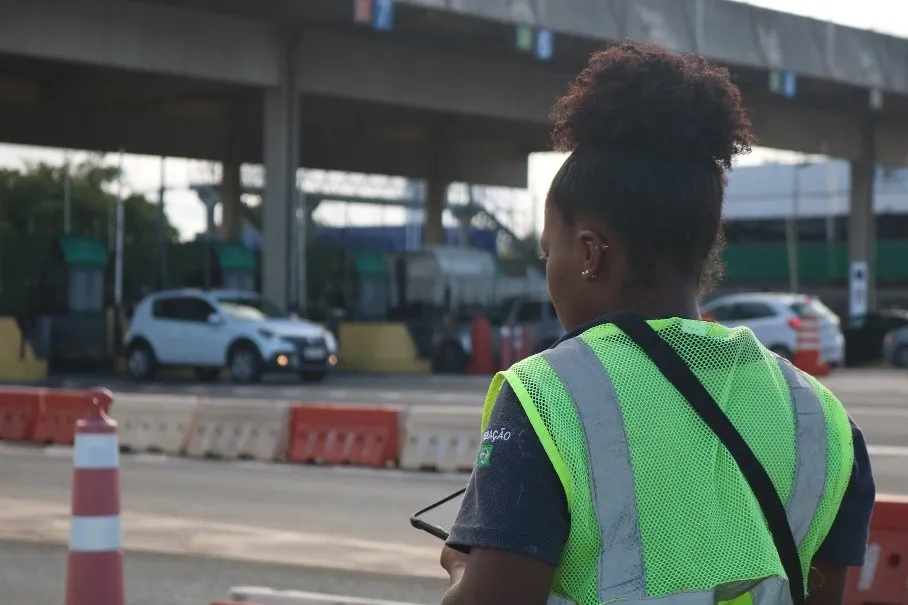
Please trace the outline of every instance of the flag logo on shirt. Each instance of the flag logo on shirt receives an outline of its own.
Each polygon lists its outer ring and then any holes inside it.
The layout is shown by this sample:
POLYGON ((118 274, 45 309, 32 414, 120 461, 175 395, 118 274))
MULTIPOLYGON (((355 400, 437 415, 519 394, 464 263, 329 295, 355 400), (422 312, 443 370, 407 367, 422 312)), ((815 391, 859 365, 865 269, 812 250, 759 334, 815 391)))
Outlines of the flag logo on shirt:
POLYGON ((481 446, 478 454, 476 463, 477 467, 484 467, 489 466, 493 448, 493 445, 489 444, 486 444, 481 446))

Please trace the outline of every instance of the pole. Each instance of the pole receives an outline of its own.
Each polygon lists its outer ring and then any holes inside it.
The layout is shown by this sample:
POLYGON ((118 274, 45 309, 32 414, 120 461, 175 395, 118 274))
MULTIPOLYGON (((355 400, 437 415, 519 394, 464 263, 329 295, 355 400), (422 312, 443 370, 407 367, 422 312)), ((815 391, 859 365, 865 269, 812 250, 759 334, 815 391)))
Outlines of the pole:
POLYGON ((838 209, 837 190, 837 178, 836 171, 838 164, 828 159, 827 164, 827 213, 825 227, 826 227, 827 271, 827 278, 830 279, 834 277, 835 267, 835 250, 836 232, 835 225, 836 213, 838 209))
POLYGON ((116 225, 115 248, 115 273, 114 296, 115 307, 119 311, 122 307, 123 273, 124 222, 124 178, 123 174, 124 152, 121 148, 119 155, 118 182, 117 188, 116 205, 116 225))
POLYGON ((68 235, 71 233, 72 213, 71 188, 71 170, 69 153, 67 151, 64 167, 64 234, 68 235))
POLYGON ((792 293, 798 293, 799 289, 799 270, 797 222, 797 218, 799 213, 800 191, 800 169, 802 165, 796 165, 793 167, 794 173, 791 211, 786 224, 786 241, 788 253, 789 275, 789 288, 792 293))
POLYGON ((158 200, 156 235, 156 242, 158 262, 158 266, 157 285, 158 289, 163 289, 166 281, 166 253, 165 230, 165 208, 166 176, 165 172, 166 164, 166 157, 162 156, 160 160, 160 182, 158 200))

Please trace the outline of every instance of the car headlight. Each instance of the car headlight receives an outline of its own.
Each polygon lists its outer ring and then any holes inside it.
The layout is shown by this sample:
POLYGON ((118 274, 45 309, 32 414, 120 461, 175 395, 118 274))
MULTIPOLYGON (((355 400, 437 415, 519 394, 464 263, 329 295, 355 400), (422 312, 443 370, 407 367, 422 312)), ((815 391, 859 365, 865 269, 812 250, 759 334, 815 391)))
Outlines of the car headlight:
POLYGON ((332 353, 336 353, 338 348, 337 341, 334 335, 330 331, 324 330, 324 338, 327 349, 332 353))

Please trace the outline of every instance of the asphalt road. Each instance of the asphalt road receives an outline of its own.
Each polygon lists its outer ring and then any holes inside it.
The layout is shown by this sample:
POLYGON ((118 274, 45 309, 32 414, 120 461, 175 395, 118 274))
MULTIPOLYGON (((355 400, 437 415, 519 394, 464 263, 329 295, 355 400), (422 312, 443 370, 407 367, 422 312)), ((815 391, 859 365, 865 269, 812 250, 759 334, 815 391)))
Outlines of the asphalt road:
MULTIPOLYGON (((306 587, 309 592, 315 592, 394 600, 408 599, 414 603, 438 603, 445 582, 412 578, 400 578, 389 576, 271 564, 263 564, 232 560, 141 552, 129 552, 124 559, 127 605, 208 605, 216 599, 226 600, 230 586, 258 585, 287 590, 306 587)), ((4 603, 28 605, 59 605, 64 602, 66 555, 65 545, 0 541, 0 582, 4 603)))
MULTIPOLYGON (((444 574, 438 566, 439 540, 409 527, 408 514, 464 485, 465 476, 243 463, 222 463, 150 456, 124 456, 121 462, 121 491, 130 605, 165 603, 207 605, 212 599, 225 597, 230 586, 251 585, 373 597, 421 603, 437 602, 444 588, 444 574), (155 594, 168 594, 168 600, 156 599, 155 594)), ((64 587, 65 549, 71 476, 71 451, 0 446, 0 585, 19 597, 9 602, 58 604, 64 587)), ((453 505, 433 521, 449 527, 455 509, 453 505)))
MULTIPOLYGON (((482 405, 490 380, 488 376, 464 375, 390 375, 338 372, 321 383, 301 383, 297 379, 285 377, 269 377, 260 385, 236 386, 225 380, 209 383, 201 383, 171 374, 151 383, 137 383, 123 376, 75 375, 52 377, 46 381, 49 386, 72 388, 87 388, 93 386, 104 386, 114 391, 196 395, 212 397, 231 397, 255 399, 269 399, 313 402, 418 405, 482 405)), ((908 372, 882 368, 837 370, 821 380, 847 404, 857 405, 886 403, 896 404, 908 402, 908 372)))

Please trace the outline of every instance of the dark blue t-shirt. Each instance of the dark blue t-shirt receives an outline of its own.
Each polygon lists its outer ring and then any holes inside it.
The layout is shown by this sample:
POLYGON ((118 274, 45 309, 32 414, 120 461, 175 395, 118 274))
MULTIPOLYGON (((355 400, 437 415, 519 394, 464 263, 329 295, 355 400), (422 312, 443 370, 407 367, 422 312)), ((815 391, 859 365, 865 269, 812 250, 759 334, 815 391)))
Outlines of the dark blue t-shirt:
MULTIPOLYGON (((460 511, 452 528, 448 544, 464 551, 474 548, 501 550, 539 560, 556 567, 567 539, 570 522, 563 487, 524 410, 511 387, 506 382, 502 387, 493 409, 481 452, 469 482, 460 511)), ((852 421, 854 448, 854 463, 849 484, 832 528, 815 557, 815 561, 848 566, 863 566, 870 518, 875 498, 875 488, 867 450, 860 428, 852 421)))

